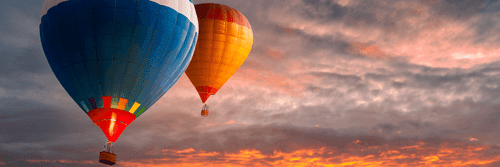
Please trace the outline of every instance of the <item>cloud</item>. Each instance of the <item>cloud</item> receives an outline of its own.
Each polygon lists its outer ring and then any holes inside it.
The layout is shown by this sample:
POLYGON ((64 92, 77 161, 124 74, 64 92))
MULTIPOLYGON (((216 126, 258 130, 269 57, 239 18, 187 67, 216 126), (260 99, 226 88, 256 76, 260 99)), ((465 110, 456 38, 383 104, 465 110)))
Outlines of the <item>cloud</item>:
MULTIPOLYGON (((424 165, 447 166, 490 165, 497 162, 500 152, 498 146, 492 146, 470 143, 458 140, 445 139, 438 137, 407 138, 401 137, 390 139, 375 136, 332 131, 328 129, 319 128, 303 128, 287 126, 275 125, 271 126, 252 126, 244 128, 230 129, 198 136, 204 140, 177 140, 159 150, 151 150, 145 154, 155 154, 147 158, 143 156, 135 157, 121 153, 122 160, 118 160, 117 166, 161 166, 166 165, 177 166, 188 165, 253 166, 258 165, 262 166, 303 165, 356 165, 360 166, 377 165, 387 166, 403 164, 413 166, 424 165), (216 136, 222 136, 223 140, 216 140, 216 136)), ((70 160, 66 161, 56 160, 29 160, 33 163, 49 162, 53 163, 58 162, 62 163, 75 162, 91 164, 91 160, 70 160)))

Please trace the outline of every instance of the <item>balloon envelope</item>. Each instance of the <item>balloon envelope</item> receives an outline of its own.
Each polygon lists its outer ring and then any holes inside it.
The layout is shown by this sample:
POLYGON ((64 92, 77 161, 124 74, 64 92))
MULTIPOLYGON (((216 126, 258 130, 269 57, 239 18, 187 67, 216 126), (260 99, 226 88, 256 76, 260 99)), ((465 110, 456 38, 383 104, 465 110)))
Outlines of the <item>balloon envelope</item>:
POLYGON ((222 87, 244 62, 250 52, 253 42, 253 35, 251 27, 248 21, 244 15, 235 9, 225 5, 208 3, 206 4, 198 4, 194 6, 196 10, 199 22, 200 30, 198 42, 194 53, 193 58, 186 71, 188 77, 197 90, 203 103, 207 100, 209 96, 214 94, 222 87))
POLYGON ((191 60, 197 40, 198 28, 198 22, 193 3, 189 0, 70 0, 46 0, 42 12, 40 31, 42 46, 48 61, 55 75, 64 88, 73 99, 102 130, 110 141, 116 141, 126 126, 142 114, 162 96, 176 82, 191 60))

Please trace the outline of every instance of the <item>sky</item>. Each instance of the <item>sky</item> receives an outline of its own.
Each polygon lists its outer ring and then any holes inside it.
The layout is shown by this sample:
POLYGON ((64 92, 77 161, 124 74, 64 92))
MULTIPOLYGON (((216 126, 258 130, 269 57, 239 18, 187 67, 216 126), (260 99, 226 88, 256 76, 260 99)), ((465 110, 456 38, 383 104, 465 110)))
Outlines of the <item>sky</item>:
MULTIPOLYGON (((210 2, 223 4, 235 8, 246 16, 252 27, 254 38, 253 48, 245 62, 225 85, 206 102, 210 107, 210 117, 200 117, 201 102, 198 93, 185 74, 178 81, 157 103, 127 127, 115 144, 116 167, 155 166, 305 166, 345 167, 352 166, 500 166, 500 42, 500 2, 494 0, 272 0, 193 0, 194 4, 210 2)), ((7 0, 0 3, 0 166, 105 166, 96 161, 107 139, 102 132, 77 105, 65 91, 52 72, 42 49, 38 28, 44 0, 7 0)))

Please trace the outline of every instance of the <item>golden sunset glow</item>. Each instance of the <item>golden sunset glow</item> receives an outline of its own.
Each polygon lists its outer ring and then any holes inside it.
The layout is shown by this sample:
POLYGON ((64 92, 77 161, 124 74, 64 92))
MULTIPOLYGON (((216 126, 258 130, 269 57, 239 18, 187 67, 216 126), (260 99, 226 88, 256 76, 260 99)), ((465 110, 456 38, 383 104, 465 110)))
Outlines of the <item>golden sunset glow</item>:
POLYGON ((208 152, 191 148, 180 150, 162 150, 161 154, 168 157, 178 157, 176 158, 164 158, 123 162, 119 164, 130 167, 135 166, 174 166, 178 167, 183 166, 229 166, 236 167, 259 166, 316 166, 333 167, 356 166, 429 166, 438 167, 459 166, 482 165, 491 163, 499 159, 500 155, 490 156, 484 154, 489 151, 500 151, 498 150, 491 150, 490 146, 471 145, 467 145, 456 143, 446 143, 438 145, 434 145, 422 142, 415 142, 415 144, 407 146, 397 147, 393 144, 386 144, 378 146, 363 146, 361 140, 357 140, 348 144, 346 148, 342 149, 324 147, 315 149, 302 149, 290 152, 275 151, 271 154, 264 154, 257 150, 243 150, 233 153, 208 152))

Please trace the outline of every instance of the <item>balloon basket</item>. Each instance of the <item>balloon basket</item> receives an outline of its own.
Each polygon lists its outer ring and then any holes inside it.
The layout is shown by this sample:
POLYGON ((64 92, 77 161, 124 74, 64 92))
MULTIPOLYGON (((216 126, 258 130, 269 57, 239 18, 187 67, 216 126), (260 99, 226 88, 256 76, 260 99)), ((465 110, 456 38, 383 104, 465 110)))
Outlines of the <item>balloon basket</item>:
POLYGON ((203 108, 202 106, 201 116, 206 117, 208 116, 208 112, 209 113, 207 104, 204 104, 203 108))
POLYGON ((208 116, 208 110, 202 110, 201 112, 201 116, 206 117, 208 116))
POLYGON ((104 148, 102 152, 100 152, 99 161, 101 163, 112 166, 113 165, 116 163, 116 155, 114 153, 114 143, 110 141, 108 141, 104 146, 104 148))
POLYGON ((99 162, 104 164, 112 166, 113 165, 116 163, 116 155, 112 153, 103 151, 104 152, 100 152, 99 162))

